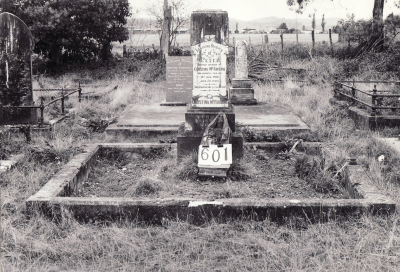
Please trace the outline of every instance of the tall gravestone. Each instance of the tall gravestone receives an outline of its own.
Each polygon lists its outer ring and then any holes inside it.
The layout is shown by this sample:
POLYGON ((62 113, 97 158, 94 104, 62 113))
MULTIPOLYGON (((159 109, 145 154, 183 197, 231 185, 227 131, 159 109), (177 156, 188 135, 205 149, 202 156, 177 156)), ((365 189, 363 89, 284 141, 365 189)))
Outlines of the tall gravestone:
POLYGON ((33 106, 32 83, 32 73, 31 56, 34 43, 33 37, 29 29, 21 19, 14 15, 6 12, 0 14, 0 102, 3 106, 2 120, 0 120, 0 124, 22 124, 37 123, 37 114, 36 109, 16 108, 11 106, 33 106))
POLYGON ((227 12, 216 10, 194 11, 191 16, 191 46, 193 62, 192 70, 193 76, 192 96, 190 106, 185 115, 185 123, 181 125, 177 139, 178 159, 193 152, 198 150, 203 134, 208 125, 221 113, 224 113, 230 128, 233 133, 232 142, 232 149, 233 157, 241 157, 243 150, 243 137, 241 133, 235 131, 235 116, 233 107, 229 102, 226 83, 226 56, 228 53, 228 28, 229 24, 227 12))
POLYGON ((257 100, 254 97, 254 89, 252 88, 251 81, 248 77, 247 52, 246 42, 242 41, 236 41, 235 48, 235 78, 232 79, 232 86, 230 89, 230 101, 234 104, 241 104, 252 105, 257 104, 257 100))

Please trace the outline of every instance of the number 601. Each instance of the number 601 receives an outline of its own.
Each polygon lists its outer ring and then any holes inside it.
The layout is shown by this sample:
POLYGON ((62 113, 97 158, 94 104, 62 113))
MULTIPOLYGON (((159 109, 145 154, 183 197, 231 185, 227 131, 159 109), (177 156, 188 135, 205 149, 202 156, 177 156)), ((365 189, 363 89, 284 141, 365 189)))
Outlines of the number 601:
POLYGON ((232 146, 231 144, 227 144, 219 147, 216 145, 204 146, 200 146, 199 149, 199 166, 204 165, 213 165, 232 164, 232 146))

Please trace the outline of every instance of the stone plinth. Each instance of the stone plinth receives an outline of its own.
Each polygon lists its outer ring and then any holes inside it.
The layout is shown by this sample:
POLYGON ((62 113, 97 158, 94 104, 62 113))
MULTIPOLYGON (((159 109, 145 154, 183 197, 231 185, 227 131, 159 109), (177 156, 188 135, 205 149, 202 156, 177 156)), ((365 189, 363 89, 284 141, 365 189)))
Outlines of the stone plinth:
MULTIPOLYGON (((183 123, 180 128, 177 139, 177 157, 179 161, 182 157, 193 154, 198 152, 199 147, 204 132, 197 131, 185 131, 185 124, 183 123)), ((243 137, 242 132, 234 132, 232 139, 232 155, 234 160, 243 157, 243 137)))
POLYGON ((219 112, 223 112, 227 117, 229 126, 233 133, 232 142, 232 150, 233 158, 240 158, 243 154, 243 136, 241 132, 235 131, 235 114, 232 106, 225 108, 190 108, 185 114, 185 123, 181 124, 178 134, 177 141, 177 148, 178 152, 177 156, 179 161, 184 156, 188 155, 194 152, 197 152, 204 132, 206 128, 210 123, 218 114, 219 112))
POLYGON ((235 131, 235 116, 234 111, 232 106, 225 108, 190 108, 185 114, 185 123, 186 133, 190 133, 191 131, 198 132, 203 132, 213 119, 221 112, 225 113, 227 117, 229 126, 234 133, 235 131))
POLYGON ((232 79, 232 87, 230 87, 230 101, 232 104, 239 105, 256 105, 257 101, 254 97, 254 90, 251 86, 251 80, 247 79, 234 79, 236 78, 232 79))
POLYGON ((251 88, 252 86, 251 80, 246 78, 233 78, 232 81, 232 86, 230 87, 237 88, 251 88))

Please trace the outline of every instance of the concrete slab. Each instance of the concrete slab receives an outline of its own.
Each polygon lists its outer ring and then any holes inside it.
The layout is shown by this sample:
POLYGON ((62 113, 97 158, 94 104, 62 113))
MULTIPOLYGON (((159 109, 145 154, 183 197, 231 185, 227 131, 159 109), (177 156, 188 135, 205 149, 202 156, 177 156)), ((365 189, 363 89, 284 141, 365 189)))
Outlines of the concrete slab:
MULTIPOLYGON (((109 126, 105 132, 110 135, 123 134, 128 134, 140 132, 159 133, 159 134, 168 133, 176 133, 181 123, 185 121, 185 113, 189 107, 175 106, 164 107, 159 104, 134 104, 127 108, 120 117, 118 122, 109 126)), ((297 116, 291 113, 284 105, 277 103, 259 103, 258 105, 250 106, 246 105, 240 106, 234 106, 236 117, 236 123, 246 127, 261 131, 266 130, 292 130, 300 132, 309 130, 309 127, 297 116)))

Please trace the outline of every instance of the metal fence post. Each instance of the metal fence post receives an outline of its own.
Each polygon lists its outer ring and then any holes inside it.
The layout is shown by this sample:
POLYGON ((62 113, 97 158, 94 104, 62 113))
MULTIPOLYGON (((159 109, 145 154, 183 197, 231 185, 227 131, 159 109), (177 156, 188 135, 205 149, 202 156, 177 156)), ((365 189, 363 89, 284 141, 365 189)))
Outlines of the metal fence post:
POLYGON ((371 115, 372 116, 376 116, 376 97, 377 93, 376 86, 375 84, 374 87, 372 97, 371 115))
POLYGON ((1 102, 0 103, 0 126, 3 125, 3 106, 1 102))
POLYGON ((353 79, 353 84, 351 88, 353 104, 355 102, 356 94, 355 83, 355 79, 353 79))
POLYGON ((45 108, 44 103, 44 97, 41 97, 40 112, 40 127, 43 127, 44 123, 44 106, 45 108))
POLYGON ((79 103, 81 103, 82 94, 82 90, 80 84, 80 83, 79 81, 78 94, 79 103))
POLYGON ((311 33, 312 39, 312 49, 314 55, 315 52, 315 33, 313 29, 311 33))
POLYGON ((61 112, 64 116, 64 92, 62 87, 61 98, 61 112))
POLYGON ((334 87, 334 97, 337 98, 339 97, 338 91, 339 87, 338 82, 338 76, 335 76, 334 87))

